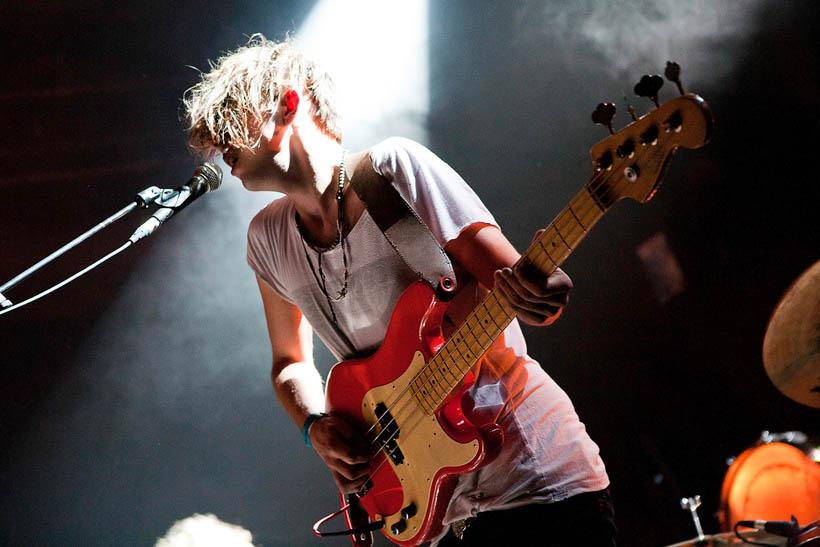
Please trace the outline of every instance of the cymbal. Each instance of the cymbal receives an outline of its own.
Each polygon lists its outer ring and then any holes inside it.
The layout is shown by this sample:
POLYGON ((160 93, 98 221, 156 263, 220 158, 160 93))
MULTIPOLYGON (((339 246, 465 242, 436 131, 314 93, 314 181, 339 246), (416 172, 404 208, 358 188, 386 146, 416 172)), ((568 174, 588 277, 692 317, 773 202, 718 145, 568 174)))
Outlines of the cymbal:
POLYGON ((763 348, 763 358, 765 370, 773 383, 784 395, 804 405, 820 408, 820 260, 805 271, 784 294, 771 316, 764 339, 763 348))

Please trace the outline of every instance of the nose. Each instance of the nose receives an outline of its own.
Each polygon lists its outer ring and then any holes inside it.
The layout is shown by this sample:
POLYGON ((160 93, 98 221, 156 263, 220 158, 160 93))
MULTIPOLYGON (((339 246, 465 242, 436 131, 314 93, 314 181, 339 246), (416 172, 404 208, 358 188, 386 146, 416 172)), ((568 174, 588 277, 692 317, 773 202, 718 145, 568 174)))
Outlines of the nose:
POLYGON ((225 162, 229 167, 233 168, 238 160, 238 155, 234 149, 222 150, 222 157, 225 162))

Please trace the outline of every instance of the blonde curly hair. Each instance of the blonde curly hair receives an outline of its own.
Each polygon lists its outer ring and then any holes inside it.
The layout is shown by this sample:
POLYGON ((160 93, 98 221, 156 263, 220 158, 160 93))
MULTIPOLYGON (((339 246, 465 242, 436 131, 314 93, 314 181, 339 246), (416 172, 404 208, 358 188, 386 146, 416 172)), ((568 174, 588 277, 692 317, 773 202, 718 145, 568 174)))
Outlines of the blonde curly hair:
POLYGON ((191 149, 203 153, 213 152, 217 148, 230 146, 251 149, 259 144, 261 126, 275 112, 282 92, 294 88, 310 100, 310 115, 321 130, 340 143, 342 136, 333 83, 328 73, 302 55, 289 36, 281 42, 268 41, 262 34, 253 34, 246 45, 224 55, 215 63, 210 62, 210 72, 201 73, 200 82, 187 90, 182 99, 191 149))

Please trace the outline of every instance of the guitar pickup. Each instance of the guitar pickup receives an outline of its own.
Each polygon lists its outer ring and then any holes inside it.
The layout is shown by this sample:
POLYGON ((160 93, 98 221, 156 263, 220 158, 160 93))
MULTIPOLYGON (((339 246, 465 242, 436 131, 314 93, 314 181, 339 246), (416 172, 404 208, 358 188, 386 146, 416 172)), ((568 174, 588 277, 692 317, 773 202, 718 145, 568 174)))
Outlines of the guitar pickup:
POLYGON ((400 430, 398 425, 384 403, 380 401, 375 408, 375 413, 382 428, 377 437, 378 441, 382 448, 390 458, 396 466, 404 462, 403 454, 396 441, 399 437, 400 430))

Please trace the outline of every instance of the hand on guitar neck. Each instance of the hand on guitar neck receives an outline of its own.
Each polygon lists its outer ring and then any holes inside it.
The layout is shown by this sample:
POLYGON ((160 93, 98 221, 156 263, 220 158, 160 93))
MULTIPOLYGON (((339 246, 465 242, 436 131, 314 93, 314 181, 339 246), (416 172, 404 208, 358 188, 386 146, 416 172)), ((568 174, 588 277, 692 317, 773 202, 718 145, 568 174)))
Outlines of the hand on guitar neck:
MULTIPOLYGON (((562 270, 558 268, 545 279, 539 271, 520 266, 515 266, 511 268, 504 268, 495 272, 495 278, 496 286, 521 321, 532 326, 548 326, 558 319, 563 309, 569 303, 569 294, 573 287, 570 277, 562 270)), ((534 241, 544 233, 543 229, 537 232, 532 241, 534 241)))
MULTIPOLYGON (((537 268, 527 268, 527 261, 519 261, 520 255, 497 227, 489 225, 476 225, 466 229, 454 240, 448 243, 445 248, 449 255, 462 265, 487 288, 497 288, 509 305, 512 312, 523 322, 533 326, 545 326, 554 322, 560 315, 562 310, 568 303, 573 284, 568 275, 558 268, 547 277, 537 268)), ((535 242, 545 232, 542 228, 536 232, 532 241, 535 242)))

